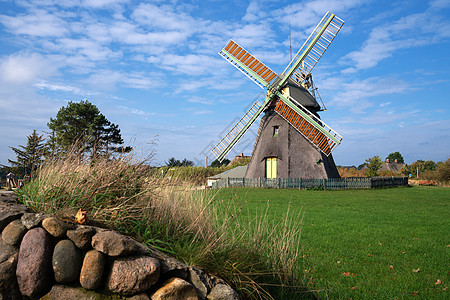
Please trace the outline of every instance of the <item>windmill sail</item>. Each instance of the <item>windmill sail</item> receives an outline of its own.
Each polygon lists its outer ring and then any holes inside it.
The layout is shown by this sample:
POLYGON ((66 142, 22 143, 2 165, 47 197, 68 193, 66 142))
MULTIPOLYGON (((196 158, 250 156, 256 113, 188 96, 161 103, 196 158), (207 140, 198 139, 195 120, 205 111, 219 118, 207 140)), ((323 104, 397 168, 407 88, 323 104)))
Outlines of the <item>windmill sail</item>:
POLYGON ((284 76, 282 81, 280 81, 279 86, 282 86, 287 80, 290 77, 297 81, 302 81, 312 70, 327 49, 328 47, 345 22, 330 12, 327 12, 311 34, 288 65, 283 72, 284 76))
POLYGON ((277 74, 236 43, 231 39, 227 44, 219 53, 223 57, 241 71, 245 75, 255 82, 262 88, 268 87, 270 83, 277 75, 277 74))
POLYGON ((294 100, 289 96, 283 93, 278 93, 279 99, 275 108, 275 111, 282 117, 306 138, 317 148, 327 156, 329 156, 334 148, 341 143, 342 137, 329 126, 319 119, 307 109, 297 102, 293 103, 294 100))
POLYGON ((297 101, 292 102, 290 96, 280 91, 291 77, 296 83, 303 82, 319 60, 345 22, 328 11, 281 75, 279 76, 269 68, 232 40, 218 53, 262 88, 267 88, 268 92, 263 105, 257 101, 249 110, 211 151, 221 162, 229 152, 261 114, 271 101, 279 97, 275 111, 296 129, 318 149, 326 155, 330 155, 332 150, 341 142, 342 137, 330 127, 323 122, 297 101))
POLYGON ((220 141, 211 151, 216 157, 221 163, 225 157, 234 146, 242 137, 261 114, 264 108, 266 103, 262 104, 257 100, 250 108, 247 112, 234 126, 220 141))

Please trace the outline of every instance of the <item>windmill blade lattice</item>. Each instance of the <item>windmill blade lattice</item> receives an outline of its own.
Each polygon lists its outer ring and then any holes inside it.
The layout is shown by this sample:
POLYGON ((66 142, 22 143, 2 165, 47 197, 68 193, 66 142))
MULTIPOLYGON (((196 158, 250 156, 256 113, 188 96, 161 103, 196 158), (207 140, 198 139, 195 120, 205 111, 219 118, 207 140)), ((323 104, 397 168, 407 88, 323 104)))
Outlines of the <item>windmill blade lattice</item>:
POLYGON ((334 148, 341 143, 342 137, 328 125, 318 118, 307 109, 297 102, 297 106, 292 102, 292 98, 284 93, 279 93, 279 99, 275 108, 275 111, 306 138, 317 148, 327 156, 329 156, 334 148))
POLYGON ((227 45, 218 53, 223 57, 229 62, 233 65, 239 70, 262 88, 268 87, 270 83, 277 75, 277 74, 232 40, 227 43, 227 45))
POLYGON ((275 111, 308 140, 319 150, 328 156, 335 147, 340 144, 342 137, 297 101, 281 91, 288 83, 288 79, 291 78, 298 83, 304 82, 308 75, 315 66, 345 22, 328 11, 281 75, 278 75, 231 39, 226 46, 218 53, 249 78, 263 88, 267 88, 268 92, 263 104, 257 101, 237 123, 211 151, 221 162, 229 152, 272 101, 278 99, 275 111))
POLYGON ((257 119, 262 112, 265 106, 258 101, 256 101, 244 115, 233 127, 220 141, 211 151, 221 163, 225 157, 234 146, 242 137, 248 130, 251 126, 257 119))
POLYGON ((299 50, 283 72, 286 76, 282 82, 280 83, 281 85, 290 77, 298 81, 302 81, 312 70, 329 46, 345 22, 330 12, 327 12, 311 34, 299 50))

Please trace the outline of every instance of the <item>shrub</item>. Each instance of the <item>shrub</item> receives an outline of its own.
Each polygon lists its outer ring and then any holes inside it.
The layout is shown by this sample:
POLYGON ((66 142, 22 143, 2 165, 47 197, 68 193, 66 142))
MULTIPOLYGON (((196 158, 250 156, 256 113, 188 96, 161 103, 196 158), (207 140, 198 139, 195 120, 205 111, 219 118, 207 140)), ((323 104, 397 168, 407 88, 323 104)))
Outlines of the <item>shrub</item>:
POLYGON ((450 181, 450 158, 448 158, 445 162, 438 164, 436 171, 436 180, 446 183, 450 181))

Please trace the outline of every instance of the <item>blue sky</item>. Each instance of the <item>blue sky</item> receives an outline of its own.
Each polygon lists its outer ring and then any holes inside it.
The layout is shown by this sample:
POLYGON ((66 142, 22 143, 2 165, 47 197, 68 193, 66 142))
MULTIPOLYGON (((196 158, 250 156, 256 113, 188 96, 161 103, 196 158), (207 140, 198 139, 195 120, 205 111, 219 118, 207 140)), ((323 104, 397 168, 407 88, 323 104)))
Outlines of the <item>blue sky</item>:
MULTIPOLYGON (((327 109, 320 117, 344 137, 342 143, 333 153, 336 163, 342 165, 360 165, 366 158, 378 155, 383 159, 391 152, 400 151, 408 164, 418 160, 446 160, 450 155, 450 2, 446 0, 424 1, 363 1, 351 0, 329 1, 323 0, 301 1, 186 1, 64 0, 0 1, 0 164, 7 164, 7 158, 14 159, 14 153, 8 146, 26 145, 26 136, 36 129, 41 133, 48 131, 47 123, 67 101, 90 100, 112 122, 119 125, 123 138, 143 155, 156 150, 155 164, 162 164, 170 157, 187 158, 199 164, 204 163, 206 152, 245 111, 262 90, 217 54, 231 38, 279 74, 289 62, 289 22, 291 26, 292 46, 294 54, 327 11, 331 11, 347 22, 313 71, 313 77, 327 109)), ((255 124, 228 157, 241 152, 250 155, 257 129, 255 124)))

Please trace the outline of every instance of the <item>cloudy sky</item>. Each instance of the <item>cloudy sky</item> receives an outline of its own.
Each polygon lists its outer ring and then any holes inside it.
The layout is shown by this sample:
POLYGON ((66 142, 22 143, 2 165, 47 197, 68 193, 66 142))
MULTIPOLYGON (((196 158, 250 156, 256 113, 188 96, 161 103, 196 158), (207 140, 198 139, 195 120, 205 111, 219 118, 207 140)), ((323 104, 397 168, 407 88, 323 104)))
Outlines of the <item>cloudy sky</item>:
MULTIPOLYGON (((291 28, 292 50, 294 54, 327 11, 331 11, 346 22, 343 28, 313 71, 314 78, 327 110, 321 114, 322 119, 344 137, 342 143, 333 153, 336 163, 342 165, 360 165, 366 158, 378 155, 383 159, 391 152, 400 151, 408 164, 419 159, 440 161, 450 157, 450 0, 366 1, 351 0, 273 1, 216 0, 212 1, 52 0, 15 1, 0 0, 0 164, 7 164, 7 158, 14 159, 14 153, 8 146, 26 145, 27 136, 35 129, 40 133, 48 131, 47 123, 67 101, 90 100, 112 122, 119 125, 124 140, 144 155, 155 148, 157 154, 153 164, 162 164, 170 157, 187 158, 201 165, 210 147, 236 119, 242 116, 255 98, 263 96, 262 90, 217 54, 231 38, 279 74, 283 71, 290 58, 289 23, 291 28)), ((228 156, 243 152, 250 155, 257 129, 256 124, 228 156)))

